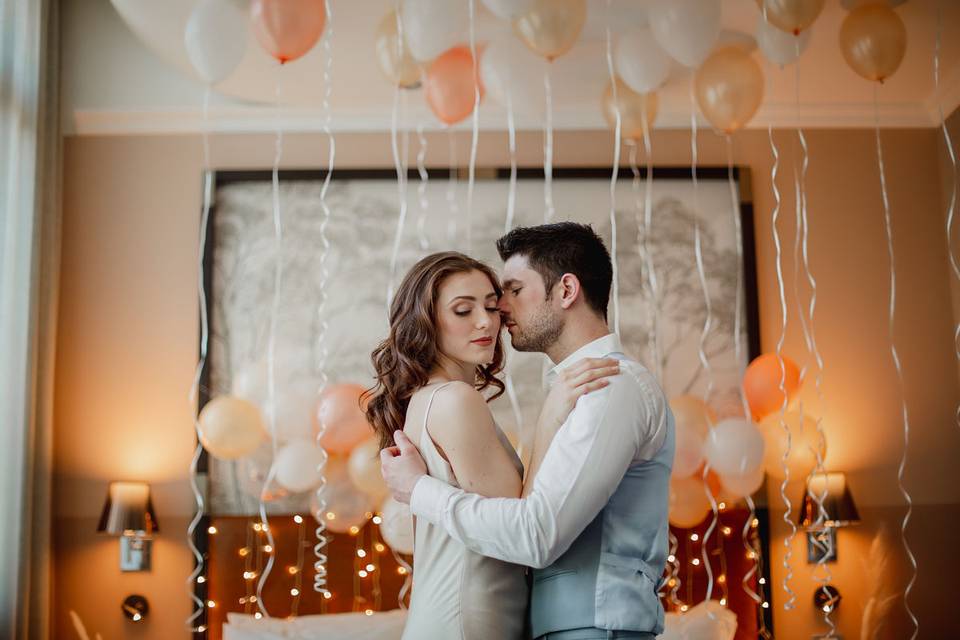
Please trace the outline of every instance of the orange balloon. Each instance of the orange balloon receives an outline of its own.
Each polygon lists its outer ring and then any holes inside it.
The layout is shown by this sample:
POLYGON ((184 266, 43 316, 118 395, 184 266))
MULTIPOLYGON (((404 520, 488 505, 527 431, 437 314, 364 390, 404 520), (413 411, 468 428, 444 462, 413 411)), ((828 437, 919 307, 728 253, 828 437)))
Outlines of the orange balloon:
POLYGON ((282 64, 298 58, 309 52, 318 41, 325 27, 326 13, 324 0, 253 0, 251 7, 251 17, 255 34, 262 47, 282 64))
POLYGON ((625 139, 635 140, 643 137, 645 122, 648 132, 652 128, 658 109, 658 99, 655 91, 641 94, 634 91, 618 78, 616 78, 616 101, 614 101, 613 90, 614 84, 609 81, 602 97, 603 114, 611 129, 615 129, 618 108, 621 122, 621 136, 625 139))
MULTIPOLYGON (((744 392, 753 415, 757 420, 761 420, 768 415, 782 408, 784 395, 780 388, 781 374, 780 362, 775 354, 764 354, 755 359, 747 368, 743 382, 744 392)), ((799 369, 796 364, 790 358, 783 356, 783 365, 785 372, 784 386, 788 403, 798 393, 801 383, 799 369)))
POLYGON ((413 57, 408 46, 404 44, 398 36, 397 15, 395 11, 390 11, 379 23, 375 36, 375 46, 377 58, 381 70, 390 81, 404 88, 413 88, 419 86, 420 82, 421 69, 413 57))
POLYGON ((755 0, 762 13, 766 7, 765 18, 770 24, 783 31, 797 35, 812 24, 822 11, 824 4, 824 0, 755 0))
POLYGON ((903 21, 896 12, 887 5, 874 3, 862 6, 850 12, 842 23, 839 36, 840 48, 847 63, 855 72, 866 79, 881 82, 888 78, 899 68, 905 53, 907 41, 907 34, 903 21))
POLYGON ((702 522, 711 510, 702 479, 695 475, 688 478, 674 478, 670 481, 669 504, 669 523, 680 528, 691 528, 702 522))
POLYGON ((578 39, 586 21, 587 13, 586 0, 535 0, 529 11, 515 19, 513 23, 515 32, 530 49, 548 60, 552 61, 572 48, 578 39))
POLYGON ((477 69, 475 85, 474 62, 469 47, 459 46, 449 49, 434 60, 427 69, 425 82, 426 98, 433 113, 444 123, 450 125, 460 121, 472 114, 475 100, 475 86, 479 87, 481 99, 484 93, 477 69))
POLYGON ((325 426, 325 431, 320 443, 328 452, 340 455, 346 455, 358 444, 372 435, 372 429, 364 415, 365 405, 361 405, 361 394, 366 390, 361 385, 346 383, 329 385, 320 396, 315 419, 315 434, 321 424, 325 426))
POLYGON ((762 101, 764 89, 764 78, 761 68, 747 52, 735 47, 726 47, 711 54, 696 73, 696 94, 698 103, 703 114, 717 130, 729 134, 745 125, 754 116, 762 101))
POLYGON ((791 481, 805 480, 816 466, 818 454, 821 461, 826 457, 826 441, 821 442, 815 417, 792 411, 785 414, 784 422, 790 433, 790 448, 787 450, 787 435, 778 413, 774 413, 766 417, 761 423, 761 428, 765 441, 764 467, 769 475, 778 480, 785 479, 784 456, 786 454, 786 465, 789 472, 791 481))

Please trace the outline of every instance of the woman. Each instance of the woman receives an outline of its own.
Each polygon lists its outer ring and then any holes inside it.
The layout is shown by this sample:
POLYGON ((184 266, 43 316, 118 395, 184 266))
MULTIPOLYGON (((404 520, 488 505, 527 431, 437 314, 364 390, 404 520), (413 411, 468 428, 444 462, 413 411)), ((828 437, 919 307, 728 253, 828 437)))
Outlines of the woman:
MULTIPOLYGON (((390 310, 390 334, 371 355, 378 383, 370 393, 367 415, 385 448, 393 445, 393 432, 400 428, 419 447, 430 475, 468 491, 491 497, 519 498, 522 490, 523 467, 512 446, 496 424, 481 392, 492 388, 491 400, 502 394, 505 386, 496 376, 503 364, 498 301, 502 292, 494 272, 486 265, 457 252, 442 252, 423 258, 407 273, 397 291, 390 310)), ((403 637, 410 640, 439 639, 514 639, 522 636, 528 597, 523 567, 473 553, 433 524, 415 523, 414 579, 411 604, 403 637)), ((558 400, 543 412, 566 416, 571 407, 570 394, 550 394, 558 400)))

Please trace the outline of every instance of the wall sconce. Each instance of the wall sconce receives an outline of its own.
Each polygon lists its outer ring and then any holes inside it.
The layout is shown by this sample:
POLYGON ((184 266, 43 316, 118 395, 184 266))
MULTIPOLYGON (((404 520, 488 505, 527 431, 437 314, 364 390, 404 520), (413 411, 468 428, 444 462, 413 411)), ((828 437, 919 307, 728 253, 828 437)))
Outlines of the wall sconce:
POLYGON ((815 474, 809 479, 800 510, 799 525, 807 531, 808 564, 814 564, 822 561, 835 563, 837 556, 836 529, 856 524, 861 521, 843 472, 815 474), (825 518, 820 519, 818 500, 822 497, 825 518))
POLYGON ((141 482, 111 482, 97 530, 98 532, 120 537, 120 567, 123 572, 140 571, 149 571, 151 566, 151 535, 159 530, 150 495, 149 485, 141 482))

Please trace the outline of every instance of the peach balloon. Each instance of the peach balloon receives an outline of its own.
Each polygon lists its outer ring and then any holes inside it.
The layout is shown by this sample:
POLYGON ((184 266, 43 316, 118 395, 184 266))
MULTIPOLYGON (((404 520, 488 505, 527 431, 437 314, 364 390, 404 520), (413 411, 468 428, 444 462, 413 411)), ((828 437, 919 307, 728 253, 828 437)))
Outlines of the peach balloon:
MULTIPOLYGON (((781 374, 780 362, 775 354, 764 354, 755 359, 747 368, 743 382, 744 392, 751 410, 755 419, 760 420, 774 412, 780 410, 783 404, 783 393, 780 388, 781 374)), ((785 372, 785 380, 784 384, 788 404, 798 393, 801 383, 799 369, 796 364, 790 358, 783 356, 783 364, 785 372)))
POLYGON ((263 49, 282 64, 297 59, 309 52, 318 41, 324 29, 326 20, 325 0, 253 0, 251 7, 251 16, 254 32, 263 49))
POLYGON ((203 446, 211 455, 223 460, 233 460, 244 457, 255 451, 261 442, 266 439, 267 435, 260 412, 253 404, 245 400, 230 396, 218 396, 207 403, 200 412, 198 419, 199 438, 203 446))
POLYGON ((325 425, 325 431, 320 444, 329 452, 340 455, 348 454, 354 447, 373 433, 364 413, 365 403, 361 404, 361 396, 365 390, 361 385, 349 383, 341 383, 328 386, 320 396, 315 417, 314 431, 315 435, 320 424, 325 425))
POLYGON ((374 510, 375 504, 371 497, 356 488, 350 479, 347 468, 348 462, 341 457, 331 456, 328 460, 325 470, 326 485, 322 494, 324 503, 322 511, 315 491, 311 496, 310 510, 316 520, 325 524, 328 530, 334 533, 346 533, 353 527, 361 527, 367 522, 367 514, 374 510))
POLYGON ((409 47, 405 45, 398 36, 397 15, 395 11, 390 11, 379 23, 375 36, 375 48, 378 62, 381 70, 391 82, 405 88, 416 88, 420 83, 421 69, 412 55, 409 47))
POLYGON ((548 60, 552 61, 572 48, 578 39, 586 21, 587 9, 585 0, 535 0, 532 7, 525 13, 516 18, 513 23, 515 32, 530 49, 548 60))
POLYGON ((643 137, 645 125, 649 132, 655 120, 658 110, 658 98, 656 92, 638 93, 634 91, 618 78, 616 78, 616 101, 613 94, 614 83, 608 83, 602 97, 602 105, 604 117, 611 129, 615 129, 618 108, 621 122, 621 138, 635 140, 643 137))
POLYGON ((857 74, 869 80, 882 82, 896 72, 904 58, 907 42, 906 28, 900 16, 885 3, 872 3, 860 7, 850 12, 842 23, 839 35, 840 48, 847 63, 857 74))
POLYGON ((772 414, 762 421, 761 425, 766 445, 765 449, 764 468, 771 477, 781 480, 785 478, 783 454, 787 454, 786 464, 789 471, 791 481, 798 481, 807 477, 816 466, 818 449, 822 460, 826 455, 826 442, 821 443, 816 428, 816 420, 812 416, 793 411, 786 414, 785 423, 790 433, 790 448, 787 452, 787 436, 780 419, 779 413, 772 414))
POLYGON ((691 430, 698 434, 701 438, 705 438, 710 428, 716 421, 716 416, 710 407, 705 404, 703 400, 696 396, 687 394, 672 398, 669 402, 670 408, 673 414, 677 428, 691 430))
POLYGON ((765 471, 763 465, 749 473, 743 474, 727 474, 720 476, 720 481, 722 489, 722 493, 729 504, 733 503, 744 497, 752 495, 759 490, 763 483, 765 475, 765 471))
POLYGON ((764 77, 760 67, 750 54, 736 47, 727 47, 714 52, 707 58, 696 73, 695 82, 697 101, 701 111, 714 128, 728 134, 744 126, 754 115, 762 102, 764 89, 764 77))
POLYGON ((425 81, 426 99, 433 113, 445 124, 452 125, 468 117, 473 111, 475 99, 475 86, 479 86, 481 99, 484 91, 479 79, 479 69, 474 75, 474 60, 468 47, 458 46, 449 49, 434 60, 427 69, 425 81))
POLYGON ((702 522, 711 509, 704 485, 703 480, 695 476, 685 478, 673 478, 670 483, 669 506, 669 522, 678 528, 690 528, 702 522))
POLYGON ((755 0, 758 6, 765 15, 767 22, 783 31, 797 35, 812 24, 822 11, 824 4, 824 0, 755 0))
POLYGON ((348 460, 348 470, 349 476, 356 488, 370 496, 376 502, 381 502, 389 493, 381 474, 379 453, 380 449, 378 440, 372 438, 365 441, 353 449, 348 460))

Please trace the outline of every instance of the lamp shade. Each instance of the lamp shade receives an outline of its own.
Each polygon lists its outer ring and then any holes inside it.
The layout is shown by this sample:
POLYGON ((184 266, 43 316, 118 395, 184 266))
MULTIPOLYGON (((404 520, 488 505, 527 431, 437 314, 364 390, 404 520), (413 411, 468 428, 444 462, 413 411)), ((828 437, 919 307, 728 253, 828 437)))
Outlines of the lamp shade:
POLYGON ((855 504, 846 482, 845 475, 841 472, 813 474, 807 484, 807 490, 804 495, 800 512, 799 523, 801 527, 806 529, 815 528, 841 527, 859 523, 860 518, 855 504), (826 518, 819 526, 817 523, 819 511, 818 500, 823 495, 823 506, 826 513, 826 518))
POLYGON ((119 536, 149 535, 159 530, 150 495, 149 485, 141 482, 111 482, 97 530, 99 532, 119 536))

